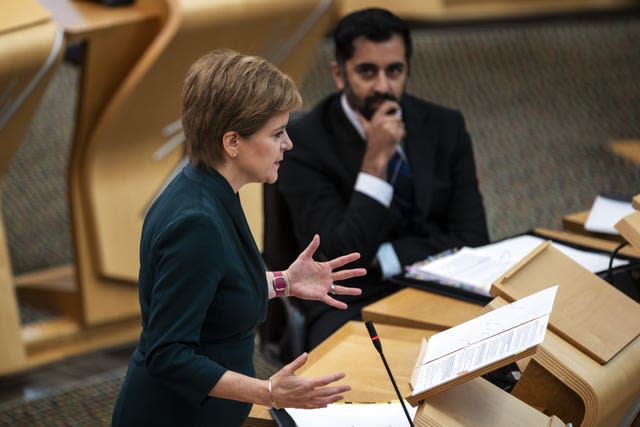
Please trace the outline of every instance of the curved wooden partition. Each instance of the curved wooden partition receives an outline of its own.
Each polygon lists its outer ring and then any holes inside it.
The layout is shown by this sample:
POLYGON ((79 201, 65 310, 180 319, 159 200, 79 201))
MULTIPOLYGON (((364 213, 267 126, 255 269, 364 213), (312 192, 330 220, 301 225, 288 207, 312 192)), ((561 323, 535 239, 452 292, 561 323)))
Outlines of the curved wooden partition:
POLYGON ((640 376, 640 336, 634 340, 610 361, 606 365, 601 365, 552 332, 547 330, 547 335, 512 393, 517 397, 533 406, 545 409, 545 413, 554 414, 576 426, 599 426, 626 425, 630 413, 638 403, 640 388, 637 381, 640 376))
MULTIPOLYGON (((0 152, 0 179, 4 178, 12 158, 23 139, 35 111, 52 75, 62 56, 63 37, 51 20, 48 12, 34 0, 10 0, 2 6, 3 12, 0 18, 0 141, 2 141, 0 152)), ((1 209, 0 210, 0 342, 4 343, 0 358, 0 374, 12 371, 24 365, 26 355, 21 336, 21 329, 13 277, 1 209)))
MULTIPOLYGON (((316 44, 336 20, 334 3, 326 0, 273 0, 267 3, 260 0, 230 0, 222 1, 172 0, 165 3, 166 14, 160 31, 115 91, 92 129, 88 126, 80 130, 72 151, 70 170, 70 192, 78 281, 82 295, 83 319, 87 324, 96 324, 135 315, 139 312, 136 286, 126 286, 137 282, 139 239, 144 212, 184 158, 183 138, 179 121, 181 86, 188 67, 199 57, 210 50, 223 47, 266 57, 299 81, 310 64, 316 44)), ((261 243, 262 225, 261 187, 257 185, 243 193, 243 203, 257 241, 261 243)))
POLYGON ((516 1, 512 0, 398 0, 391 2, 384 0, 342 0, 339 14, 343 16, 356 10, 367 7, 377 7, 386 8, 405 19, 416 21, 478 20, 498 19, 562 13, 583 12, 628 8, 637 6, 637 0, 520 0, 516 1))

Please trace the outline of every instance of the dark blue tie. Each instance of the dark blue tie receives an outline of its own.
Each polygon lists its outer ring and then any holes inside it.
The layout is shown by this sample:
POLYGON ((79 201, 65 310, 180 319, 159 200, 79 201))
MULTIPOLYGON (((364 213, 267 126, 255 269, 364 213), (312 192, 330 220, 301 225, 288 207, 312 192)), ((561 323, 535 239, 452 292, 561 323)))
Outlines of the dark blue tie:
POLYGON ((391 206, 392 213, 400 224, 405 224, 410 220, 413 203, 413 186, 411 176, 411 171, 409 165, 403 152, 398 149, 389 161, 387 178, 389 183, 394 187, 394 194, 391 206))

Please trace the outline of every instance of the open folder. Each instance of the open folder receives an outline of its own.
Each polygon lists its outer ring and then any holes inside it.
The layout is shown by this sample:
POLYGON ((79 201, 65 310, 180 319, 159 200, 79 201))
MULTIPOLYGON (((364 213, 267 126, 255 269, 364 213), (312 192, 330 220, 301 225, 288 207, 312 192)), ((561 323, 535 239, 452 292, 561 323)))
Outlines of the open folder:
POLYGON ((434 335, 428 340, 424 340, 411 377, 412 394, 406 398, 413 406, 430 396, 455 385, 479 376, 534 353, 538 344, 543 342, 558 286, 552 286, 493 311, 434 335))

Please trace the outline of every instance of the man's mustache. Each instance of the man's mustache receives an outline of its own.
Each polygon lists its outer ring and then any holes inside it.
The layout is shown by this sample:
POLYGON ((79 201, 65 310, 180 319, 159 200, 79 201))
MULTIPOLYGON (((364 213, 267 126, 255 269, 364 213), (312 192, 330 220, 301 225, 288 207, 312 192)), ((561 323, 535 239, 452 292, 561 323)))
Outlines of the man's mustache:
POLYGON ((369 121, 375 112, 374 105, 383 101, 389 100, 391 101, 400 102, 393 94, 389 93, 376 93, 364 99, 364 111, 360 111, 366 119, 369 121))

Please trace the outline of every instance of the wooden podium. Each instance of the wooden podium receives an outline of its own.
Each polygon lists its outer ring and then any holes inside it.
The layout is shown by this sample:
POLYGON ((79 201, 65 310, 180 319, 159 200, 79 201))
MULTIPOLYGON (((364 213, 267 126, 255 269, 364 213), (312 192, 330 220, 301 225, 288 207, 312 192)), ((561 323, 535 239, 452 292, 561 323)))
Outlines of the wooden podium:
POLYGON ((636 211, 623 218, 617 223, 616 222, 615 227, 624 239, 636 250, 640 250, 640 193, 632 198, 632 205, 636 211))
POLYGON ((440 331, 457 325, 478 316, 483 313, 483 306, 430 292, 412 288, 405 288, 391 295, 364 307, 361 314, 364 321, 369 320, 379 323, 416 328, 440 331))
POLYGON ((576 426, 601 426, 620 425, 631 421, 636 414, 640 389, 640 306, 632 300, 552 247, 548 241, 537 248, 493 284, 491 294, 501 297, 490 303, 490 307, 497 307, 554 284, 559 286, 545 341, 538 348, 513 391, 513 395, 548 414, 556 415, 576 426))
MULTIPOLYGON (((414 420, 415 426, 464 426, 491 427, 503 425, 516 426, 564 426, 558 418, 545 415, 481 378, 477 378, 428 398, 419 408, 414 420)), ((310 353, 308 363, 299 371, 300 375, 314 377, 338 371, 346 372, 345 382, 353 389, 344 395, 346 401, 359 402, 386 402, 397 398, 380 357, 373 347, 364 323, 352 321, 342 327, 310 353)), ((401 394, 406 397, 410 392, 409 380, 419 351, 421 339, 431 336, 438 331, 401 327, 381 324, 376 326, 386 358, 393 372, 401 394)), ((245 426, 275 426, 265 407, 255 405, 245 426)))

